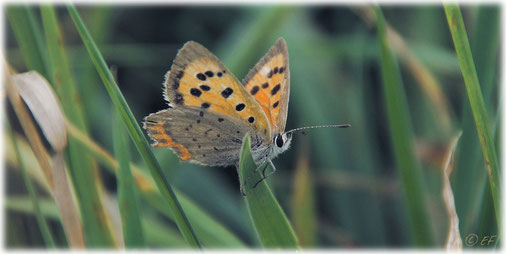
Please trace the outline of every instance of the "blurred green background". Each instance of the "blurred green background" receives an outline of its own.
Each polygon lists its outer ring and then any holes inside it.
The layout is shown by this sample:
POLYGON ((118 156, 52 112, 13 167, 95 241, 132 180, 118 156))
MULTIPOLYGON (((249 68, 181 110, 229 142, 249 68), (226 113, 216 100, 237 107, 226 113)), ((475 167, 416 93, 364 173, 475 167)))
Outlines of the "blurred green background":
MULTIPOLYGON (((139 123, 149 114, 168 107, 162 96, 162 82, 178 50, 189 40, 197 41, 214 53, 241 80, 280 36, 286 39, 290 56, 291 90, 287 129, 312 125, 349 123, 353 127, 346 129, 319 129, 309 131, 308 135, 294 135, 291 149, 274 160, 278 171, 268 180, 274 193, 294 227, 302 246, 311 248, 362 247, 412 247, 414 240, 401 182, 396 168, 382 85, 379 49, 374 20, 367 17, 368 6, 283 5, 276 6, 120 5, 84 5, 77 8, 108 64, 116 70, 118 84, 139 123)), ((494 211, 485 167, 463 81, 443 7, 436 5, 381 6, 386 20, 404 42, 392 47, 397 56, 406 95, 410 124, 413 128, 416 157, 423 171, 424 200, 418 200, 428 212, 431 246, 443 248, 448 231, 448 218, 441 195, 443 157, 451 140, 459 130, 464 131, 457 149, 454 170, 450 179, 452 183, 462 239, 471 234, 482 236, 497 234, 494 211), (427 74, 412 66, 422 66, 426 66, 427 74), (435 88, 426 85, 434 77, 435 88), (400 45, 406 45, 409 57, 400 45)), ((153 149, 172 184, 228 230, 247 246, 259 246, 258 241, 239 190, 238 177, 235 168, 214 168, 182 163, 169 149, 153 149)), ((112 104, 65 8, 59 5, 56 11, 69 61, 79 95, 75 100, 82 104, 90 136, 107 150, 112 151, 112 104)), ((499 6, 479 6, 465 5, 462 11, 492 127, 497 128, 499 80, 498 63, 500 19, 499 6)), ((44 243, 32 213, 11 207, 6 210, 6 247, 43 247, 44 243)), ((19 72, 28 70, 6 15, 6 55, 8 63, 19 72)), ((27 196, 20 172, 7 160, 6 199, 27 196)), ((177 231, 176 226, 148 202, 142 201, 141 210, 156 226, 169 231, 177 231)), ((149 247, 185 247, 182 237, 176 233, 170 236, 145 237, 149 247)), ((54 217, 48 221, 58 247, 67 245, 60 221, 54 217)), ((116 196, 116 177, 109 170, 99 170, 106 192, 116 196)), ((42 25, 38 6, 31 6, 40 30, 42 25)), ((19 131, 11 108, 7 106, 7 117, 19 131)), ((132 149, 132 160, 143 166, 136 150, 132 149)), ((47 197, 47 193, 39 185, 38 194, 47 197)))

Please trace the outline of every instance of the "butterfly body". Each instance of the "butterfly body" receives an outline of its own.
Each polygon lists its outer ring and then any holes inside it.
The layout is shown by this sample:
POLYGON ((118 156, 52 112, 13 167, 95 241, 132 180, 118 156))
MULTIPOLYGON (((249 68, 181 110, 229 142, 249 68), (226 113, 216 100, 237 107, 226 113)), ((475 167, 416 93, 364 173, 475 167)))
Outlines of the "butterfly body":
POLYGON ((247 134, 251 137, 251 150, 254 160, 258 163, 269 161, 290 147, 291 135, 284 132, 286 122, 289 93, 289 73, 287 49, 285 39, 279 39, 276 43, 251 71, 241 84, 214 55, 201 45, 195 42, 187 42, 178 53, 170 70, 166 76, 164 97, 169 103, 169 108, 149 115, 145 118, 144 127, 155 142, 154 147, 167 147, 173 150, 181 160, 212 166, 238 165, 243 136, 247 134))

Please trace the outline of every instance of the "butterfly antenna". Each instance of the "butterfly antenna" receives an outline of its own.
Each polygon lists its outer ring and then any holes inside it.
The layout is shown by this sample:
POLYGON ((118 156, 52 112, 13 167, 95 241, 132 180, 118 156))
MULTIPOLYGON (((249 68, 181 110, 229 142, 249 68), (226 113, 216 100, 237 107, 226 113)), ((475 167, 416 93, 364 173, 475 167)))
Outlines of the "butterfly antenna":
MULTIPOLYGON (((350 124, 344 124, 342 125, 328 125, 312 126, 302 127, 293 129, 285 132, 285 134, 299 131, 308 129, 323 128, 347 128, 351 126, 350 124)), ((303 134, 305 135, 307 134, 304 130, 303 134)))

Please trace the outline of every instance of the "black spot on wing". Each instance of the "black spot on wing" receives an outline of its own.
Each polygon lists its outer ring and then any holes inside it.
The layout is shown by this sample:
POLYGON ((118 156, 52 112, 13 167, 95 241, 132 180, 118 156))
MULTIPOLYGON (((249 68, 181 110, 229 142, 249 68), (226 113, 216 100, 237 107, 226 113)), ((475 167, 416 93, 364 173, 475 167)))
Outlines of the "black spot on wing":
POLYGON ((235 111, 240 111, 244 110, 244 109, 246 105, 244 103, 241 103, 237 104, 235 108, 237 110, 235 111))
POLYGON ((205 81, 206 80, 206 76, 204 74, 200 73, 199 73, 195 76, 200 80, 205 81))
POLYGON ((190 94, 191 94, 196 97, 200 97, 202 93, 198 88, 191 88, 190 90, 190 94))
POLYGON ((259 87, 258 86, 254 86, 250 91, 251 94, 254 95, 259 91, 259 87))
POLYGON ((280 84, 277 84, 271 91, 271 95, 275 95, 280 89, 280 84))
POLYGON ((198 86, 204 91, 210 91, 210 87, 207 85, 203 85, 205 84, 198 86))
POLYGON ((233 94, 233 89, 232 89, 228 87, 221 92, 221 93, 224 98, 227 98, 233 94))

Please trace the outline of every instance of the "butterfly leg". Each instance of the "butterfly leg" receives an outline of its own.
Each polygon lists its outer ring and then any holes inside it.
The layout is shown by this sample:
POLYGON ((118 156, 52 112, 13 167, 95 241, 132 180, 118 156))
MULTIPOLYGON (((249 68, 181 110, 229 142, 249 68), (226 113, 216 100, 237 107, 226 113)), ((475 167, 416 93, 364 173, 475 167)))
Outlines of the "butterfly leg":
MULTIPOLYGON (((270 165, 272 169, 272 170, 269 174, 265 175, 265 172, 267 168, 266 166, 262 171, 262 178, 256 182, 253 186, 254 189, 259 183, 266 179, 276 172, 276 168, 272 161, 269 158, 268 162, 270 165)), ((267 166, 267 163, 266 164, 267 166)))
MULTIPOLYGON (((248 175, 244 181, 244 183, 240 184, 241 193, 243 196, 247 196, 246 195, 244 191, 244 187, 247 184, 248 180, 258 172, 261 171, 262 179, 265 175, 265 172, 267 168, 268 164, 267 161, 264 161, 260 163, 255 170, 248 175), (263 168, 263 169, 260 168, 264 167, 263 168)), ((237 165, 236 167, 239 174, 239 166, 237 165)))
POLYGON ((246 194, 244 190, 244 187, 246 183, 246 182, 243 184, 240 177, 239 172, 239 164, 237 161, 236 165, 236 169, 239 179, 240 191, 243 198, 244 196, 245 198, 246 194))

